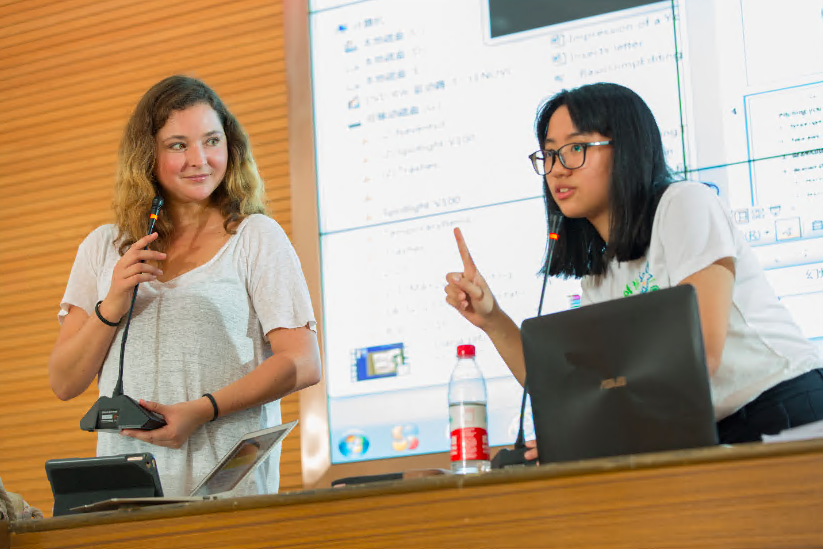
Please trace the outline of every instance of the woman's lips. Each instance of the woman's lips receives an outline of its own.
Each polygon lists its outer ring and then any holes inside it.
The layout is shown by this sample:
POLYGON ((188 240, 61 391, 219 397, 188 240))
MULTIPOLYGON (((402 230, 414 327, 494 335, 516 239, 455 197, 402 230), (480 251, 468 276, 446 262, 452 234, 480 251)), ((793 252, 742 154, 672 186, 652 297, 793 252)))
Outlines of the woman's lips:
POLYGON ((555 200, 559 201, 564 200, 568 198, 574 194, 575 189, 570 187, 558 187, 555 191, 555 200))

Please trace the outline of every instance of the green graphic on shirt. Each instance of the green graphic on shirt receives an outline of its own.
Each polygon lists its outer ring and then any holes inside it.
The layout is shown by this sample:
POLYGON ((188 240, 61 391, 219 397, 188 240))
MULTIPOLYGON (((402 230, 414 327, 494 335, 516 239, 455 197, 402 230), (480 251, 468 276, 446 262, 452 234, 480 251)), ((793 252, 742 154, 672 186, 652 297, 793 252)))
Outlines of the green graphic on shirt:
POLYGON ((629 283, 624 291, 624 297, 639 293, 646 293, 652 291, 656 291, 660 289, 654 277, 650 272, 649 267, 649 262, 647 261, 644 269, 639 273, 638 277, 633 280, 629 283))

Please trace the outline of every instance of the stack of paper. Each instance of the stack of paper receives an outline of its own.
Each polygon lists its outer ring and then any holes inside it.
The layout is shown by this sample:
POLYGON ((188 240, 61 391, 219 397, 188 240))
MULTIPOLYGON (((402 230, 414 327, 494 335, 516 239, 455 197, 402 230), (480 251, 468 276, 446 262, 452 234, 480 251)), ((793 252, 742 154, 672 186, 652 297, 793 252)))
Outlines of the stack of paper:
POLYGON ((792 428, 786 429, 775 435, 762 435, 762 440, 766 443, 783 442, 803 440, 818 438, 823 438, 823 420, 792 428))

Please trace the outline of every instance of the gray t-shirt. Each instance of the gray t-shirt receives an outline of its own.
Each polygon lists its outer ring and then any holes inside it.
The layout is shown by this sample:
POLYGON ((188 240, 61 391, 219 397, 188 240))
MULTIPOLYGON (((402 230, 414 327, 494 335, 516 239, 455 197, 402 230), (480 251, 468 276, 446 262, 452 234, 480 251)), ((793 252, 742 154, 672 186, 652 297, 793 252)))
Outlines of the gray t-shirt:
MULTIPOLYGON (((316 327, 307 286, 297 256, 283 230, 275 221, 263 215, 253 215, 245 219, 229 239, 210 261, 165 283, 157 281, 140 284, 126 345, 123 390, 129 397, 169 404, 197 399, 205 393, 213 393, 251 372, 273 353, 265 334, 276 328, 316 327)), ((155 456, 164 492, 168 496, 186 496, 245 433, 281 423, 279 400, 265 405, 222 417, 199 428, 179 450, 161 447, 116 434, 98 433, 97 455, 149 452, 155 456)), ((118 231, 113 224, 96 228, 80 245, 58 316, 61 322, 71 306, 79 306, 93 317, 95 304, 109 293, 113 268, 120 258, 114 243, 118 231)), ((279 447, 257 471, 257 476, 235 488, 234 495, 277 492, 279 485, 279 447)), ((111 396, 118 374, 123 323, 119 327, 100 371, 99 395, 111 396)))

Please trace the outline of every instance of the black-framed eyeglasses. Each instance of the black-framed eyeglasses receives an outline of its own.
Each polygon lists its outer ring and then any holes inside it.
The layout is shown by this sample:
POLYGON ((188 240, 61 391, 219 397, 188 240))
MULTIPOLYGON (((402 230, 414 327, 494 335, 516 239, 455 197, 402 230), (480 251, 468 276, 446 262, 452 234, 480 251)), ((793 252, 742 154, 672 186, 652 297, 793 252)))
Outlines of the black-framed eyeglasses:
POLYGON ((593 146, 601 146, 613 144, 612 140, 583 143, 569 143, 556 150, 539 150, 529 155, 533 167, 537 174, 542 176, 551 172, 554 166, 556 159, 559 158, 562 165, 566 168, 571 170, 581 168, 585 162, 587 148, 593 146))

